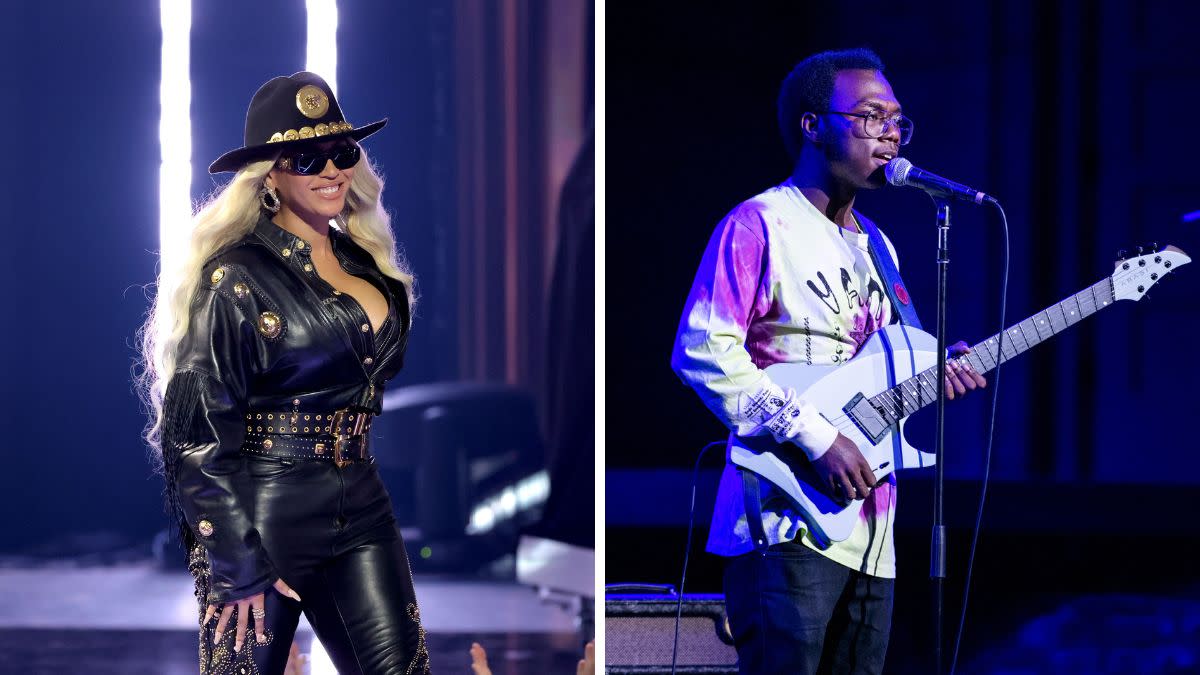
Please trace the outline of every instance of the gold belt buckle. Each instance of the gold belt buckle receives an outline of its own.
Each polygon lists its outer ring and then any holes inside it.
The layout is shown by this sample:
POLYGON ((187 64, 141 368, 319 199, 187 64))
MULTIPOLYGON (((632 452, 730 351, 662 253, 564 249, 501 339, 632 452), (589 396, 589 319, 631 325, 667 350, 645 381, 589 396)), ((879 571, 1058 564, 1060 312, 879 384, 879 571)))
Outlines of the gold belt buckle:
POLYGON ((369 419, 368 414, 362 411, 351 413, 350 409, 342 409, 334 412, 331 428, 335 437, 334 450, 334 461, 336 466, 342 468, 355 460, 363 457, 364 444, 361 439, 369 419), (351 459, 345 459, 343 453, 347 442, 356 436, 360 438, 358 457, 351 459), (347 435, 341 432, 343 424, 348 420, 354 423, 351 430, 347 435))

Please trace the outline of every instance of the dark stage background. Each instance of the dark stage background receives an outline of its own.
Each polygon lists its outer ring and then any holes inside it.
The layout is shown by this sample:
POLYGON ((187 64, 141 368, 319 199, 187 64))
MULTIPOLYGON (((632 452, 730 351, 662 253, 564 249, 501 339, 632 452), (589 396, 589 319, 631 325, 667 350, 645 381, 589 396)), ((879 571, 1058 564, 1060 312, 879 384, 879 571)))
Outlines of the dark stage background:
MULTIPOLYGON (((1181 215, 1200 208, 1197 180, 1187 158, 1192 111, 1200 109, 1200 84, 1193 55, 1197 10, 1173 2, 974 2, 941 1, 903 6, 888 3, 610 4, 607 14, 607 115, 606 582, 678 583, 684 550, 692 466, 701 447, 727 432, 669 369, 672 340, 693 275, 714 226, 733 205, 785 179, 791 169, 774 121, 778 87, 795 62, 816 51, 862 45, 876 49, 916 134, 903 151, 916 165, 995 194, 1006 207, 1011 233, 1010 325, 1109 275, 1117 251, 1153 242, 1199 251, 1196 223, 1182 224, 1181 215)), ((1185 547, 1200 535, 1192 507, 1200 493, 1189 428, 1200 361, 1188 344, 1198 327, 1194 298, 1200 268, 1185 267, 1158 284, 1141 303, 1120 303, 1004 367, 989 498, 963 655, 975 672, 1135 672, 1190 672, 1197 667, 1199 570, 1185 547)), ((932 518, 930 472, 903 474, 897 534, 900 572, 890 671, 929 672, 928 528, 932 518)), ((994 213, 959 202, 954 208, 948 338, 973 343, 996 332, 1000 300, 1000 222, 994 213)), ((952 552, 947 607, 955 621, 983 465, 989 395, 975 395, 948 408, 946 472, 952 552)), ((857 205, 891 236, 918 310, 932 332, 936 280, 934 210, 918 190, 884 189, 861 195, 857 205)), ((710 451, 701 471, 688 591, 720 592, 719 563, 702 552, 720 463, 719 450, 710 451)), ((908 426, 913 440, 929 439, 934 414, 927 410, 908 426)))

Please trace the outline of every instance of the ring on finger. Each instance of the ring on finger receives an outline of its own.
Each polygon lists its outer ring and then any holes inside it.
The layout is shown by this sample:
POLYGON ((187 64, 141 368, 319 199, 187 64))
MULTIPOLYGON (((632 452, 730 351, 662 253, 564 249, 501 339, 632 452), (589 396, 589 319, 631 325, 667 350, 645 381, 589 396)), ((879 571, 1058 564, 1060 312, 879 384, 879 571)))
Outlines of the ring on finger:
POLYGON ((256 619, 264 619, 266 615, 265 608, 251 608, 251 615, 256 619))

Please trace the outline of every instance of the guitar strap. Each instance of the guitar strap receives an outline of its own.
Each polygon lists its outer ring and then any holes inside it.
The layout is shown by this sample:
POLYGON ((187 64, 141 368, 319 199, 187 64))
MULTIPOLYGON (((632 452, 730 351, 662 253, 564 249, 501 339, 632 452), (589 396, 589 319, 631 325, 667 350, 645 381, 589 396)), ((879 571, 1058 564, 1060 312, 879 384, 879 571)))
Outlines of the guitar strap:
POLYGON ((759 480, 757 474, 739 466, 738 470, 741 475, 743 484, 743 497, 749 531, 755 546, 755 550, 761 552, 766 550, 768 544, 762 521, 761 493, 759 480))
MULTIPOLYGON (((895 314, 902 325, 911 326, 918 330, 922 330, 922 326, 882 234, 874 223, 857 212, 852 213, 868 238, 868 248, 878 273, 891 302, 895 314)), ((885 360, 889 388, 896 385, 895 365, 893 361, 895 350, 884 331, 879 333, 889 357, 885 360)), ((901 436, 897 427, 892 435, 893 456, 898 466, 903 455, 901 436)), ((904 338, 908 342, 908 332, 903 331, 904 338)), ((910 360, 913 347, 909 343, 910 360)), ((915 372, 915 362, 909 365, 915 372)))
POLYGON ((868 249, 885 290, 901 323, 921 330, 922 326, 913 306, 909 295, 891 256, 885 240, 876 225, 867 218, 856 211, 852 213, 860 226, 868 237, 868 249))

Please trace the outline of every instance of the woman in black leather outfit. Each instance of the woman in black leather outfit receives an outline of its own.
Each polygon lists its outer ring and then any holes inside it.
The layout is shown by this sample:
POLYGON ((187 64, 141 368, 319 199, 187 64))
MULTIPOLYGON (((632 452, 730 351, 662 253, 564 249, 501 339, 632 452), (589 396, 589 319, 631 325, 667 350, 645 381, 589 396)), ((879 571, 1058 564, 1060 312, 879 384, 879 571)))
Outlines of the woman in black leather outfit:
POLYGON ((255 94, 246 116, 245 146, 219 157, 209 172, 237 171, 234 178, 195 215, 188 251, 176 269, 164 269, 154 307, 142 334, 146 368, 142 381, 155 414, 146 438, 161 452, 169 502, 179 520, 200 602, 201 673, 283 673, 299 615, 303 611, 340 673, 428 673, 428 655, 408 562, 387 495, 367 450, 371 418, 380 412, 384 383, 400 370, 411 321, 412 279, 399 261, 386 213, 380 203, 381 183, 357 142, 385 125, 386 119, 356 129, 348 123, 327 84, 315 74, 303 72, 270 80, 255 94))

